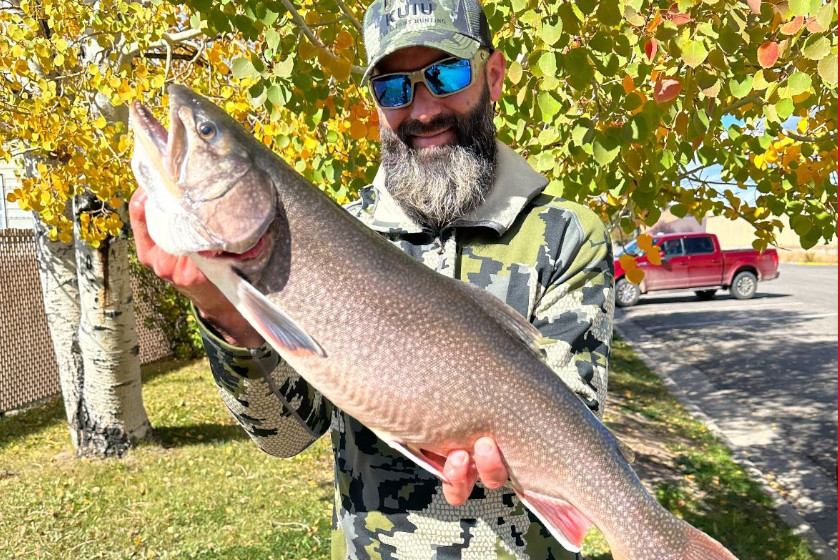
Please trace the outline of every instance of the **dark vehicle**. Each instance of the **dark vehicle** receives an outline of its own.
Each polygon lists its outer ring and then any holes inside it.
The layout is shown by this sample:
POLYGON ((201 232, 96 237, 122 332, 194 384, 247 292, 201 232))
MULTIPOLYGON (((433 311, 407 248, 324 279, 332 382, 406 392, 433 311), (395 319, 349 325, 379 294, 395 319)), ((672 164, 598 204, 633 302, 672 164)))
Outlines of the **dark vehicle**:
POLYGON ((638 285, 629 282, 617 257, 615 261, 616 301, 617 306, 626 307, 636 304, 641 294, 658 291, 693 289, 699 299, 707 300, 712 299, 718 289, 729 289, 733 297, 740 299, 749 299, 755 296, 758 281, 778 278, 778 254, 774 248, 761 252, 754 249, 721 251, 717 236, 707 233, 673 233, 653 236, 653 244, 659 246, 662 257, 661 265, 650 264, 643 251, 638 248, 635 241, 626 247, 625 252, 634 256, 638 267, 644 271, 644 280, 638 285))

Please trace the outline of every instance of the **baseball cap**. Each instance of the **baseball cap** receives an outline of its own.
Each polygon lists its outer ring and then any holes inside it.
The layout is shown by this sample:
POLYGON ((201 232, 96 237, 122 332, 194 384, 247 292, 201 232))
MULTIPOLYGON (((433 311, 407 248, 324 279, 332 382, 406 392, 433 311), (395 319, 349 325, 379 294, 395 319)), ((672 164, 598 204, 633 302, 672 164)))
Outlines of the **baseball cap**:
POLYGON ((478 0, 374 0, 365 13, 363 28, 368 64, 362 81, 367 80, 376 64, 385 57, 395 51, 409 46, 424 46, 439 49, 453 56, 466 59, 471 58, 479 48, 492 48, 492 41, 486 16, 478 0))

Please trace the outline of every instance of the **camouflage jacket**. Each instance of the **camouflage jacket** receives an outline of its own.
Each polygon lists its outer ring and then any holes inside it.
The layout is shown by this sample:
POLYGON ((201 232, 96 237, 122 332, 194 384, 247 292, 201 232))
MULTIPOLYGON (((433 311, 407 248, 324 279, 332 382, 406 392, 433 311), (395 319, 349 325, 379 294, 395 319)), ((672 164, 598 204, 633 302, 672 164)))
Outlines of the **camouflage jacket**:
MULTIPOLYGON (((361 424, 322 398, 269 348, 250 350, 228 346, 205 325, 202 332, 215 381, 227 406, 261 449, 276 456, 294 456, 330 429, 335 457, 335 497, 332 548, 333 559, 397 559, 573 559, 577 556, 564 550, 507 487, 490 492, 479 483, 465 505, 453 508, 445 502, 438 480, 392 449, 361 424), (272 389, 264 379, 263 369, 271 372, 272 389), (281 394, 288 406, 283 406, 274 391, 281 394)), ((496 181, 484 205, 448 228, 433 234, 410 220, 383 187, 382 171, 347 210, 407 253, 440 272, 488 290, 528 318, 545 336, 543 348, 547 363, 599 417, 603 414, 613 314, 613 271, 609 233, 596 215, 583 206, 541 193, 548 182, 511 149, 499 143, 499 162, 496 181)))

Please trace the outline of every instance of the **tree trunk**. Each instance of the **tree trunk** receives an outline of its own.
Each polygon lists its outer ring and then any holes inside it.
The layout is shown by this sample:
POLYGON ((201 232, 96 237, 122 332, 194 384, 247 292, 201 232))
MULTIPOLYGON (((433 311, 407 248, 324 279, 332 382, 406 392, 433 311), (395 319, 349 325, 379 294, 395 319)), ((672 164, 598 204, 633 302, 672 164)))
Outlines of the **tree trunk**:
POLYGON ((72 443, 75 449, 79 449, 80 433, 76 420, 78 416, 77 411, 80 401, 80 389, 84 378, 82 359, 78 341, 78 332, 80 316, 79 295, 74 245, 49 240, 48 227, 35 215, 35 243, 38 266, 45 311, 57 364, 62 395, 72 443))
POLYGON ((137 441, 151 437, 152 431, 143 406, 138 344, 128 262, 128 239, 123 235, 103 241, 99 248, 94 248, 81 239, 78 215, 101 204, 91 193, 75 197, 73 212, 79 298, 81 313, 78 335, 78 344, 82 355, 81 383, 78 389, 79 400, 75 412, 79 435, 77 451, 79 455, 120 456, 137 441))

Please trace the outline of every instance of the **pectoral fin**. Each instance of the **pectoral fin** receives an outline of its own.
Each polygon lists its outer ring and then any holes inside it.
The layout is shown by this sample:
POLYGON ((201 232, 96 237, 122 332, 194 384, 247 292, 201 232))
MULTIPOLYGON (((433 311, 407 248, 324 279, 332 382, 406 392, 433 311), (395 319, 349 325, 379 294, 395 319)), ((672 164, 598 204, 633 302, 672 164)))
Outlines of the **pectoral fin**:
POLYGON ((583 514, 568 502, 562 499, 522 490, 515 491, 523 504, 540 519, 553 536, 563 547, 572 552, 580 552, 586 532, 594 525, 583 514))
POLYGON ((424 453, 421 449, 397 441, 390 435, 376 430, 372 430, 377 436, 381 440, 391 447, 410 459, 422 468, 439 479, 443 482, 447 482, 443 469, 446 458, 437 455, 424 453))
POLYGON ((300 356, 315 355, 326 358, 326 352, 313 338, 288 315, 269 300, 252 285, 227 264, 196 255, 190 256, 202 271, 223 293, 254 328, 279 352, 300 356))

